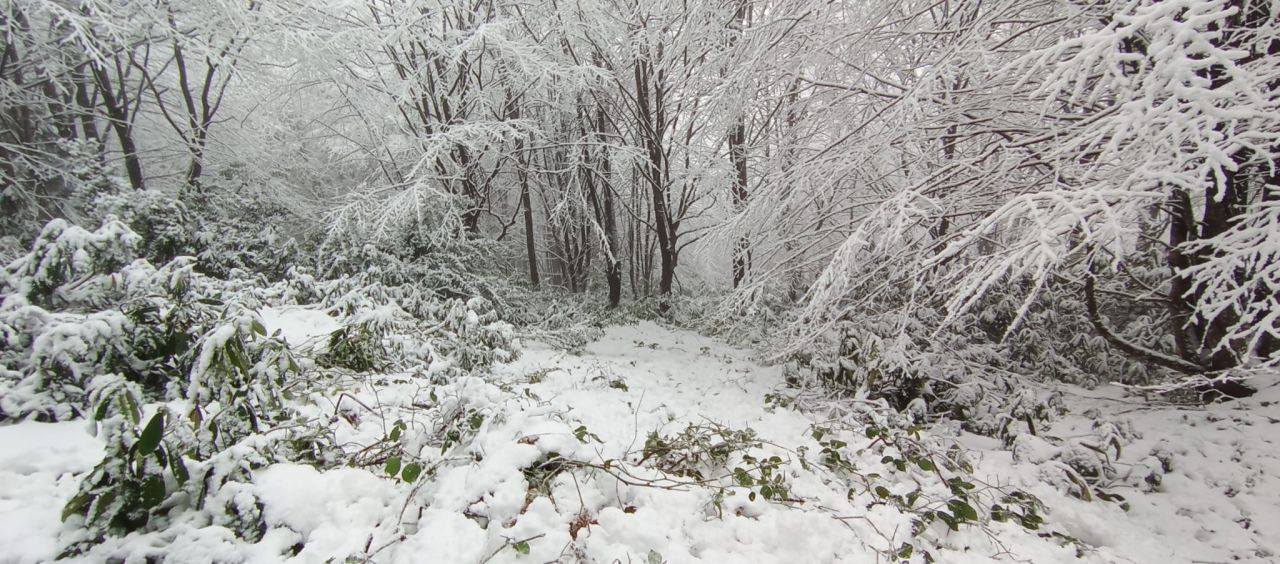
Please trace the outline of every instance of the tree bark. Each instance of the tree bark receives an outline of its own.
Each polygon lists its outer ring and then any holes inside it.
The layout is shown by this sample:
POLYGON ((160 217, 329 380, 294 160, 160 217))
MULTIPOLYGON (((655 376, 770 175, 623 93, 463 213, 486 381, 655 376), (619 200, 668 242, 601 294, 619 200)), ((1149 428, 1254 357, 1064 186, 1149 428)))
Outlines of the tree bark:
POLYGON ((106 70, 96 63, 91 63, 91 68, 102 99, 102 103, 122 151, 126 172, 132 188, 136 190, 145 190, 145 182, 142 167, 133 135, 133 124, 128 108, 130 102, 122 84, 118 92, 113 91, 114 85, 106 70))
MULTIPOLYGON (((734 210, 740 212, 745 208, 747 199, 748 169, 746 150, 746 118, 744 109, 737 117, 728 138, 730 158, 735 172, 732 194, 734 210)), ((732 277, 734 289, 738 288, 746 279, 751 263, 750 243, 745 234, 738 238, 733 253, 732 277)), ((747 0, 739 0, 734 20, 737 28, 730 39, 731 45, 735 44, 749 22, 750 8, 747 0)))
POLYGON ((642 173, 648 183, 653 207, 653 223, 657 238, 660 267, 658 292, 660 297, 659 310, 662 314, 668 313, 670 306, 669 299, 673 284, 678 252, 676 243, 677 235, 674 231, 668 203, 663 150, 663 141, 665 126, 663 90, 660 84, 650 84, 654 77, 651 62, 642 59, 635 62, 634 73, 640 130, 647 156, 642 173))

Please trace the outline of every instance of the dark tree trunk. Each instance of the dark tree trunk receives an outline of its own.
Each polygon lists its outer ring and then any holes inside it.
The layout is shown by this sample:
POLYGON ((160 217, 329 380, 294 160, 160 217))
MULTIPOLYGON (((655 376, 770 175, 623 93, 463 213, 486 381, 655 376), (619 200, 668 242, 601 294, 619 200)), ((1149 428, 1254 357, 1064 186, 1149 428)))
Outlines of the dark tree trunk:
POLYGON ((652 65, 644 59, 635 62, 634 74, 640 127, 648 161, 644 163, 643 175, 649 186, 653 209, 653 224, 656 235, 660 266, 658 292, 660 296, 659 312, 664 314, 670 309, 669 299, 673 284, 678 252, 677 239, 668 203, 663 146, 665 127, 662 86, 655 86, 651 93, 652 65))
MULTIPOLYGON (((746 119, 745 110, 738 116, 728 138, 730 156, 735 174, 732 195, 734 209, 739 212, 745 208, 748 195, 748 167, 746 149, 746 119)), ((750 251, 750 242, 744 234, 737 240, 733 253, 732 277, 734 289, 738 288, 745 280, 750 269, 751 258, 750 251)), ((734 20, 737 27, 736 32, 731 38, 731 45, 737 44, 738 34, 742 34, 750 19, 750 7, 747 0, 739 0, 734 20)))
POLYGON ((527 171, 522 170, 519 174, 521 183, 521 205, 523 209, 523 216, 525 231, 525 240, 530 280, 531 284, 536 288, 540 286, 540 277, 538 267, 538 258, 536 250, 534 222, 529 188, 527 171))
POLYGON ((1196 326, 1192 326, 1195 307, 1190 294, 1191 282, 1182 272, 1190 265, 1190 261, 1183 251, 1183 246, 1194 237, 1195 221, 1189 195, 1183 190, 1174 189, 1170 194, 1168 205, 1170 214, 1169 249, 1167 259, 1170 269, 1171 278, 1168 301, 1171 331, 1179 357, 1188 362, 1199 364, 1200 360, 1196 351, 1200 340, 1196 326))
POLYGON ((128 109, 130 104, 126 91, 122 84, 118 91, 113 90, 114 85, 106 70, 96 63, 91 63, 91 68, 105 109, 122 151, 126 171, 132 188, 136 190, 145 190, 145 182, 141 164, 133 134, 133 123, 128 109))
MULTIPOLYGON (((525 146, 524 139, 522 138, 516 141, 515 150, 517 157, 517 174, 520 184, 520 205, 523 211, 523 219, 525 235, 525 243, 530 281, 532 286, 536 288, 540 286, 540 277, 538 269, 538 259, 536 249, 533 213, 531 202, 528 169, 529 159, 524 150, 525 146)), ((509 100, 509 118, 514 119, 520 119, 520 100, 516 98, 509 100)))
MULTIPOLYGON (((730 155, 735 173, 733 188, 732 192, 734 209, 740 211, 745 208, 747 199, 747 190, 748 172, 746 152, 746 135, 745 118, 740 116, 734 126, 729 138, 730 155)), ((750 266, 750 244, 748 239, 744 234, 736 242, 733 254, 733 288, 738 288, 746 279, 750 266)))

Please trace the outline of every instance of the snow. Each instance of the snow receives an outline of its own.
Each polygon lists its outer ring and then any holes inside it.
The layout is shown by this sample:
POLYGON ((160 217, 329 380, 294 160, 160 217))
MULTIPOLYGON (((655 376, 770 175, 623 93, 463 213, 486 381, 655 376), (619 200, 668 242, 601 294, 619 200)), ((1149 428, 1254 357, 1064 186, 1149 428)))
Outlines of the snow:
POLYGON ((295 307, 264 307, 258 313, 268 334, 273 335, 278 331, 283 339, 293 347, 299 347, 307 345, 324 344, 330 333, 343 327, 340 321, 318 310, 295 307))
MULTIPOLYGON (((813 462, 820 447, 811 434, 815 425, 834 425, 826 413, 767 405, 764 395, 783 391, 781 368, 757 364, 750 353, 703 336, 647 323, 610 328, 578 355, 530 342, 520 359, 483 376, 465 377, 434 388, 403 373, 347 384, 310 410, 317 420, 330 420, 338 443, 350 456, 383 440, 392 421, 403 418, 407 428, 397 445, 427 469, 413 484, 386 475, 380 462, 326 469, 282 461, 257 471, 250 486, 261 502, 269 531, 257 544, 238 540, 225 528, 181 522, 169 531, 114 539, 84 557, 88 562, 162 552, 168 562, 327 562, 353 558, 375 562, 541 562, 579 559, 596 562, 873 562, 910 540, 911 516, 861 493, 850 498, 848 483, 813 462), (649 432, 673 436, 692 424, 754 429, 763 443, 754 456, 779 455, 791 502, 770 502, 738 488, 716 508, 714 490, 663 474, 639 458, 649 432), (463 431, 463 439, 443 449, 428 443, 450 424, 463 431), (431 419, 421 412, 424 406, 454 419, 431 419), (566 471, 556 460, 579 465, 566 471)), ((991 523, 984 529, 965 525, 953 533, 936 523, 924 536, 939 562, 1268 562, 1280 554, 1280 484, 1273 426, 1280 420, 1280 392, 1273 387, 1246 401, 1201 408, 1146 405, 1108 386, 1092 391, 1064 387, 1070 411, 1036 437, 1020 436, 1009 451, 996 441, 940 425, 925 434, 965 446, 981 483, 1024 488, 1046 503, 1044 537, 1012 523, 991 523), (1088 436, 1097 421, 1119 421, 1133 436, 1114 465, 1136 478, 1108 491, 1125 496, 1129 512, 1112 502, 1069 498, 1049 479, 1071 447, 1063 440, 1088 436), (1163 459, 1171 465, 1152 492, 1143 492, 1143 480, 1163 459)), ((48 424, 25 421, 0 428, 0 563, 47 561, 58 553, 59 511, 76 487, 76 475, 91 469, 103 452, 83 422, 48 424)), ((264 311, 264 323, 294 344, 329 333, 331 318, 313 310, 264 311)), ((929 474, 913 468, 886 483, 891 493, 905 495, 920 486, 932 494, 929 474)), ((854 459, 860 469, 875 470, 879 455, 854 459)), ((870 442, 856 433, 843 434, 851 449, 870 442)))
POLYGON ((1172 470, 1164 475, 1154 493, 1143 495, 1133 488, 1115 490, 1127 498, 1132 509, 1126 514, 1113 510, 1114 515, 1095 515, 1090 522, 1072 512, 1072 508, 1091 509, 1081 502, 1061 503, 1052 516, 1087 540, 1086 535, 1134 561, 1269 562, 1280 556, 1280 532, 1270 525, 1280 521, 1280 455, 1275 446, 1277 425, 1280 421, 1280 390, 1273 386, 1252 398, 1206 407, 1147 407, 1132 398, 1122 398, 1116 388, 1104 388, 1069 399, 1071 414, 1056 424, 1050 432, 1065 435, 1084 432, 1094 423, 1082 414, 1094 410, 1127 418, 1141 437, 1126 445, 1118 465, 1139 465, 1156 453, 1170 453, 1172 470), (1073 518, 1081 520, 1073 526, 1066 521, 1073 518))
POLYGON ((49 561, 58 554, 58 545, 54 535, 59 527, 62 506, 77 490, 79 474, 91 469, 102 457, 102 445, 88 433, 85 422, 55 423, 26 422, 16 425, 0 426, 0 562, 8 564, 49 561))
POLYGON ((363 470, 342 468, 321 472, 309 466, 281 463, 261 471, 254 479, 265 507, 265 517, 269 527, 285 527, 299 534, 305 549, 297 556, 301 561, 324 560, 323 555, 359 553, 364 547, 366 538, 381 521, 400 506, 394 483, 363 470))

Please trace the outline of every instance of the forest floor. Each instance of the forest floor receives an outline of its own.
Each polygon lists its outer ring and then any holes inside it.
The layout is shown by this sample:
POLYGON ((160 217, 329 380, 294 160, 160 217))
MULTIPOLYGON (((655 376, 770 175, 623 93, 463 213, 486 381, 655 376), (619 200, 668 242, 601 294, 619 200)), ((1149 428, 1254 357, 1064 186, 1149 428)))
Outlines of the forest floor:
MULTIPOLYGON (((278 462, 256 472, 253 485, 269 529, 258 543, 239 541, 225 527, 182 521, 162 531, 106 541, 84 559, 165 557, 170 562, 368 561, 373 562, 889 562, 909 544, 918 563, 926 552, 937 562, 1267 562, 1280 557, 1280 426, 1280 390, 1272 387, 1243 402, 1198 408, 1147 405, 1111 386, 1090 390, 1062 387, 1069 412, 1038 431, 1047 441, 1025 443, 1017 458, 997 440, 961 432, 956 424, 933 424, 916 439, 922 445, 963 447, 973 470, 965 479, 977 485, 967 499, 984 506, 1015 487, 1041 499, 1044 523, 1032 532, 1010 521, 948 527, 939 521, 912 532, 919 513, 880 500, 923 490, 924 506, 947 500, 940 467, 895 469, 883 461, 897 452, 841 419, 840 400, 788 401, 780 367, 761 366, 749 352, 711 338, 647 323, 615 327, 575 354, 530 341, 518 361, 495 368, 492 374, 429 387, 405 374, 337 381, 305 402, 316 421, 328 421, 339 446, 366 465, 322 470, 300 463, 278 462), (1090 434, 1099 420, 1119 421, 1121 454, 1113 466, 1132 471, 1165 461, 1158 486, 1109 488, 1127 500, 1128 512, 1115 501, 1085 501, 1063 494, 1069 488, 1046 477, 1047 461, 1059 455, 1051 443, 1090 434), (417 480, 390 478, 384 470, 388 448, 427 468, 417 480), (836 449, 855 471, 839 472, 824 462, 824 449, 836 449)), ((83 421, 51 424, 30 422, 0 427, 0 562, 40 562, 57 555, 60 509, 103 452, 83 421)), ((294 341, 325 332, 312 314, 299 310, 263 315, 269 326, 294 341)))

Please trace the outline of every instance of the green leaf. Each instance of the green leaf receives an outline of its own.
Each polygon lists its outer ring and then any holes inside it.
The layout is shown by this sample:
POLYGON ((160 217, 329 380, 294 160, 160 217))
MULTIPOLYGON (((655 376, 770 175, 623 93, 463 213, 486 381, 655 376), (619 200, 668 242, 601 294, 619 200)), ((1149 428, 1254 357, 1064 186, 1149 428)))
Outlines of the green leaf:
POLYGON ((410 463, 404 467, 401 477, 406 482, 412 483, 419 477, 422 471, 421 465, 417 463, 410 463))
POLYGON ((392 441, 398 441, 401 435, 401 427, 393 427, 389 435, 389 439, 392 441))
POLYGON ((888 498, 891 496, 891 492, 887 488, 883 486, 876 486, 874 490, 877 497, 884 498, 888 498))
POLYGON ((173 453, 169 460, 171 469, 173 471, 175 478, 179 485, 185 484, 189 478, 189 472, 185 465, 180 454, 173 453))
POLYGON ((267 334, 265 327, 257 320, 255 319, 251 321, 251 330, 259 335, 266 336, 267 334))
POLYGON ((161 410, 154 415, 143 430, 138 441, 135 445, 139 454, 146 455, 154 451, 160 443, 163 433, 165 424, 164 419, 165 410, 161 410))
POLYGON ((126 413, 129 417, 131 422, 136 425, 140 422, 140 410, 136 399, 133 394, 123 388, 117 393, 121 400, 126 413))
POLYGON ((103 421, 106 417, 107 411, 111 403, 110 399, 106 399, 99 402, 95 409, 93 417, 94 421, 103 421))
POLYGON ((75 514, 83 514, 93 499, 87 494, 81 494, 74 497, 65 505, 61 514, 61 521, 65 522, 68 517, 75 514))
POLYGON ((975 509, 965 501, 957 499, 953 499, 947 502, 948 507, 958 520, 963 521, 978 521, 978 515, 975 509))
POLYGON ((914 546, 908 543, 903 543, 900 548, 898 552, 898 557, 902 559, 910 559, 912 555, 914 550, 914 546))
POLYGON ((115 513, 111 506, 115 503, 117 496, 117 490, 113 489, 109 489, 98 496, 92 503, 91 514, 87 520, 92 523, 99 520, 109 511, 115 513))
POLYGON ((166 491, 164 479, 158 475, 150 475, 143 481, 141 492, 141 501, 144 507, 150 508, 159 505, 165 498, 166 491))
POLYGON ((516 543, 512 545, 513 549, 518 553, 524 555, 528 555, 530 551, 530 547, 527 541, 522 541, 516 543))
POLYGON ((907 494, 906 499, 906 504, 908 508, 912 507, 919 498, 922 492, 918 489, 907 494))
POLYGON ((935 465, 929 460, 925 458, 917 458, 916 461, 917 466, 926 472, 930 472, 935 470, 935 465))
POLYGON ((952 531, 959 531, 959 523, 955 517, 946 512, 939 511, 935 513, 936 517, 946 523, 952 531))
POLYGON ((398 457, 389 457, 385 464, 385 471, 388 476, 394 477, 401 472, 401 459, 398 457))

